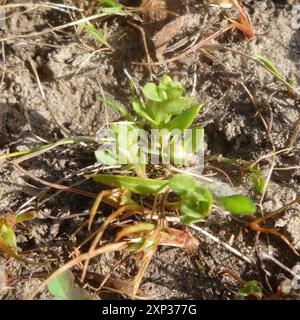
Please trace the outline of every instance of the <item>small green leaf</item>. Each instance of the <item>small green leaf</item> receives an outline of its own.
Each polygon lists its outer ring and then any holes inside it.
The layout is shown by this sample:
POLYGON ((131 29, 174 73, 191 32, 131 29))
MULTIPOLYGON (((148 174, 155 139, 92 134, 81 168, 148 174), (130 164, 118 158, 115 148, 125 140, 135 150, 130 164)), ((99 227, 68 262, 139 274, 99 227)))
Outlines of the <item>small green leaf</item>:
POLYGON ((193 106, 188 109, 184 111, 180 114, 178 115, 166 124, 163 125, 162 128, 165 128, 171 131, 175 129, 178 129, 182 131, 189 128, 190 127, 197 116, 199 112, 203 105, 199 104, 194 106, 193 106))
POLYGON ((156 122, 149 116, 147 112, 143 107, 141 103, 137 98, 133 98, 132 101, 132 106, 135 112, 143 119, 147 121, 151 124, 156 126, 156 122))
POLYGON ((197 184, 197 181, 192 176, 188 175, 176 175, 171 178, 169 183, 170 187, 173 191, 175 193, 181 196, 182 196, 186 195, 189 191, 193 191, 195 188, 197 184))
POLYGON ((151 82, 149 83, 147 83, 142 89, 142 91, 145 97, 150 100, 152 101, 161 102, 162 100, 161 96, 160 95, 156 84, 151 82))
POLYGON ((256 164, 249 166, 250 173, 251 171, 252 175, 251 173, 251 179, 255 187, 256 192, 260 194, 263 193, 265 187, 266 181, 266 180, 263 176, 261 171, 258 165, 256 164))
POLYGON ((272 74, 280 79, 285 79, 285 78, 283 74, 278 68, 271 60, 266 57, 259 55, 257 57, 259 61, 263 64, 265 68, 271 72, 272 74))
POLYGON ((150 125, 154 126, 154 128, 168 128, 168 124, 170 124, 170 128, 175 128, 183 130, 191 125, 201 107, 200 104, 189 109, 185 114, 184 110, 188 108, 194 102, 194 97, 184 97, 185 89, 179 82, 173 80, 168 75, 164 75, 158 84, 151 82, 146 84, 142 89, 143 95, 145 98, 145 105, 142 105, 137 98, 132 93, 133 108, 140 117, 148 121, 150 125), (183 112, 184 114, 173 122, 169 123, 172 121, 172 116, 177 115, 181 115, 183 112))
POLYGON ((180 97, 170 100, 168 100, 162 103, 161 110, 162 111, 165 113, 170 114, 179 114, 190 105, 191 105, 194 99, 194 97, 180 97))
POLYGON ((197 218, 192 216, 185 214, 181 216, 180 221, 182 224, 186 225, 190 225, 198 222, 202 220, 203 218, 202 216, 198 214, 197 218))
POLYGON ((253 280, 248 282, 244 285, 244 287, 239 290, 238 295, 242 297, 246 297, 252 294, 259 295, 257 296, 262 297, 262 284, 255 280, 253 280))
POLYGON ((158 86, 160 92, 163 93, 164 91, 164 100, 170 99, 170 100, 179 98, 180 97, 184 94, 186 90, 185 89, 181 84, 180 82, 176 81, 173 80, 170 76, 166 75, 164 75, 161 80, 158 86))
POLYGON ((136 165, 130 166, 129 168, 133 167, 132 168, 133 170, 138 177, 146 179, 147 178, 146 167, 144 164, 138 164, 136 165))
POLYGON ((171 77, 165 74, 166 75, 163 75, 161 80, 161 84, 165 86, 169 86, 173 84, 174 82, 171 77))
POLYGON ((123 11, 123 6, 119 3, 117 1, 111 0, 97 0, 105 7, 102 7, 99 11, 103 13, 109 14, 122 15, 126 12, 123 11))
POLYGON ((86 293, 80 288, 74 285, 74 277, 71 271, 68 270, 57 276, 52 280, 49 282, 48 287, 49 292, 52 294, 55 300, 88 300, 90 299, 86 293))
POLYGON ((201 186, 197 180, 191 176, 185 175, 174 175, 170 180, 170 186, 174 193, 180 196, 180 201, 177 205, 182 213, 181 222, 184 224, 189 224, 198 222, 210 214, 212 206, 213 198, 212 194, 205 188, 201 186))
POLYGON ((288 89, 294 91, 298 96, 299 94, 299 93, 296 87, 296 83, 291 82, 290 80, 286 78, 282 71, 269 59, 263 56, 259 55, 255 58, 258 63, 259 63, 267 70, 272 74, 285 85, 288 89))
POLYGON ((196 259, 197 260, 194 260, 195 265, 200 276, 203 277, 208 277, 206 273, 204 268, 201 263, 200 260, 196 259))
POLYGON ((224 197, 220 198, 221 205, 223 206, 225 210, 235 215, 251 215, 255 214, 256 210, 256 206, 251 199, 241 194, 235 194, 237 195, 233 195, 226 197, 224 197))
POLYGON ((136 177, 121 176, 113 175, 97 175, 93 177, 94 181, 108 185, 112 187, 126 189, 133 193, 140 194, 156 194, 165 192, 167 188, 168 184, 168 180, 149 179, 145 179, 136 177))
POLYGON ((251 177, 251 179, 255 187, 255 191, 260 194, 262 194, 264 190, 266 183, 265 179, 263 177, 253 174, 251 177))
POLYGON ((15 234, 12 228, 5 223, 2 223, 0 226, 0 243, 11 250, 16 253, 17 251, 17 243, 15 234))
POLYGON ((184 215, 182 218, 182 222, 186 223, 187 219, 193 219, 192 224, 202 220, 210 214, 212 206, 213 198, 212 194, 198 183, 197 184, 194 191, 189 192, 181 198, 182 203, 181 204, 180 209, 184 215))
POLYGON ((116 8, 122 8, 122 5, 116 1, 112 0, 98 0, 101 4, 107 6, 107 7, 116 8))
POLYGON ((94 38, 96 41, 102 44, 105 44, 106 42, 106 38, 104 34, 100 31, 92 24, 89 22, 85 24, 84 27, 94 38))

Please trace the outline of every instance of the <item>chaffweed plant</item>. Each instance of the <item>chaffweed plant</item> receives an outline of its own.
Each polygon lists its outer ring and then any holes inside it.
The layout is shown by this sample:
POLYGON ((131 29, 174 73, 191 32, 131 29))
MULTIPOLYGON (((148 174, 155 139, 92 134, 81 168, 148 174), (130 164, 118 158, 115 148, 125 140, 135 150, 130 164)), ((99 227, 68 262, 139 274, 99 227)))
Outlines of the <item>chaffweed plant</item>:
MULTIPOLYGON (((125 251, 130 256, 135 255, 141 259, 141 266, 133 281, 131 297, 136 297, 143 276, 153 256, 160 245, 174 246, 179 247, 188 252, 192 252, 198 245, 197 239, 184 227, 204 220, 211 214, 214 203, 230 213, 236 215, 254 215, 257 208, 250 198, 227 187, 225 183, 217 185, 212 181, 206 183, 189 174, 173 174, 171 169, 168 174, 161 174, 161 168, 181 166, 184 173, 184 168, 194 164, 195 159, 194 155, 203 147, 204 128, 200 126, 192 126, 202 108, 202 104, 196 103, 194 97, 187 96, 185 88, 178 82, 165 74, 159 83, 150 82, 145 85, 138 95, 135 85, 131 82, 131 109, 102 99, 100 100, 119 111, 124 120, 116 123, 111 124, 111 135, 107 137, 80 137, 64 139, 56 143, 2 156, 2 158, 21 156, 21 161, 40 154, 60 145, 71 143, 88 142, 99 143, 100 147, 95 152, 97 160, 105 165, 117 164, 126 169, 126 174, 100 174, 92 175, 93 180, 110 187, 98 194, 90 211, 89 232, 91 230, 95 216, 102 201, 107 203, 115 209, 104 221, 98 230, 88 239, 94 238, 88 252, 82 254, 53 273, 43 284, 40 289, 67 270, 80 262, 85 261, 81 279, 84 280, 90 259, 104 252, 125 251), (100 246, 101 240, 105 231, 110 224, 121 221, 123 226, 117 233, 114 243, 100 246), (150 147, 139 143, 139 133, 142 129, 146 134, 154 130, 162 130, 162 134, 151 140, 150 147), (149 178, 149 168, 154 167, 146 161, 154 154, 160 162, 155 164, 156 171, 153 178, 149 178), (179 137, 184 134, 184 130, 190 130, 183 144, 179 137), (169 152, 168 163, 160 164, 169 152), (169 226, 170 220, 175 222, 177 228, 169 226), (108 144, 113 144, 116 149, 111 149, 108 144), (125 158, 125 162, 120 163, 121 156, 125 158), (154 152, 151 143, 155 145, 154 152), (140 216, 138 220, 132 218, 140 216), (219 189, 226 188, 225 192, 219 189), (116 154, 111 150, 117 150, 116 154)), ((106 277, 101 286, 105 285, 106 277)))

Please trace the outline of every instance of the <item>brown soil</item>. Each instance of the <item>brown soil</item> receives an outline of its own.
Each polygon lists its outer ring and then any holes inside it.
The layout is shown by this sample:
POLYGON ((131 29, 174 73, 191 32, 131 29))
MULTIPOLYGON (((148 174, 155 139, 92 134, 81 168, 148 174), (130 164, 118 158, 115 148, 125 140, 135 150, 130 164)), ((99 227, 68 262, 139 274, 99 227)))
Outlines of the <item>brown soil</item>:
MULTIPOLYGON (((110 109, 107 115, 104 106, 96 99, 104 94, 106 98, 129 105, 129 80, 124 72, 125 68, 136 83, 142 85, 150 79, 148 70, 139 62, 146 61, 140 32, 120 16, 107 19, 108 41, 113 50, 98 50, 99 46, 87 32, 73 27, 34 36, 27 35, 79 19, 80 15, 72 11, 62 12, 50 8, 42 7, 25 13, 22 7, 6 10, 5 26, 0 33, 1 38, 23 35, 2 42, 1 64, 0 123, 0 153, 6 153, 33 147, 46 141, 56 141, 65 136, 94 135, 107 120, 118 120, 118 114, 110 109), (37 83, 30 61, 34 61, 41 83, 41 88, 37 83)), ((232 52, 216 50, 211 53, 220 61, 233 69, 231 73, 198 51, 171 63, 156 67, 154 71, 157 77, 165 73, 177 78, 190 92, 194 89, 198 101, 205 103, 204 111, 198 120, 206 129, 207 154, 224 156, 235 159, 256 160, 272 151, 271 139, 276 150, 283 148, 295 123, 300 117, 300 100, 289 92, 257 63, 232 52), (271 127, 269 135, 242 84, 256 93, 260 113, 271 127)), ((224 242, 232 241, 232 245, 255 263, 249 264, 226 249, 203 235, 192 232, 201 241, 198 251, 192 256, 176 248, 161 248, 154 258, 143 280, 140 294, 158 299, 241 299, 237 294, 240 286, 231 276, 219 274, 222 269, 229 268, 246 280, 259 280, 264 286, 265 296, 271 295, 280 286, 284 289, 280 299, 298 299, 300 295, 291 285, 292 275, 271 261, 260 259, 261 253, 271 251, 275 258, 291 270, 300 260, 280 239, 261 234, 257 243, 255 233, 247 228, 244 223, 215 212, 201 227, 224 242), (204 273, 200 275, 195 265, 195 259, 201 263, 204 273)), ((38 217, 16 229, 20 254, 38 260, 53 259, 50 267, 31 265, 0 257, 0 266, 5 265, 10 289, 0 290, 0 299, 22 299, 42 282, 52 270, 70 259, 69 255, 87 235, 86 227, 74 232, 87 221, 87 216, 73 216, 77 214, 87 213, 92 203, 91 199, 67 193, 60 193, 40 207, 38 217)), ((257 34, 254 39, 247 41, 239 31, 231 31, 215 41, 249 55, 262 54, 275 62, 287 78, 295 77, 300 85, 300 31, 291 27, 293 1, 249 1, 244 1, 257 34)), ((82 180, 77 171, 94 163, 93 146, 80 145, 75 147, 60 147, 21 165, 32 174, 51 183, 72 174, 62 182, 70 185, 82 180)), ((169 44, 199 34, 202 38, 217 30, 233 12, 204 6, 203 1, 189 0, 184 7, 175 6, 180 14, 186 14, 182 27, 169 44)), ((0 169, 0 187, 5 193, 0 203, 0 212, 5 212, 8 207, 16 213, 24 203, 40 192, 43 186, 21 172, 8 161, 2 161, 0 169)), ((271 212, 300 195, 300 168, 288 170, 274 170, 262 205, 265 212, 271 212)), ((295 204, 267 224, 279 228, 296 249, 300 250, 300 204, 295 204)), ((88 274, 89 284, 98 287, 102 278, 121 257, 119 254, 109 254, 93 260, 88 274)), ((248 177, 231 168, 214 163, 229 174, 237 188, 242 188, 259 203, 248 177)), ((118 282, 131 280, 137 270, 136 261, 130 260, 114 273, 110 281, 112 287, 118 287, 118 282)), ((299 138, 295 140, 294 151, 277 156, 275 167, 294 167, 300 165, 299 138)), ((152 58, 153 51, 150 38, 157 32, 157 25, 148 23, 145 27, 152 58)), ((89 181, 81 185, 81 189, 97 192, 100 187, 89 181)), ((272 157, 262 163, 268 175, 272 157)), ((45 291, 37 298, 48 299, 50 295, 45 291)), ((79 6, 78 0, 64 2, 79 6)), ((99 293, 96 298, 106 298, 106 294, 99 293)), ((28 1, 10 1, 15 4, 28 1)), ((98 219, 95 228, 102 222, 98 219)), ((55 193, 51 189, 47 195, 55 193)), ((112 297, 121 297, 114 293, 112 297)))

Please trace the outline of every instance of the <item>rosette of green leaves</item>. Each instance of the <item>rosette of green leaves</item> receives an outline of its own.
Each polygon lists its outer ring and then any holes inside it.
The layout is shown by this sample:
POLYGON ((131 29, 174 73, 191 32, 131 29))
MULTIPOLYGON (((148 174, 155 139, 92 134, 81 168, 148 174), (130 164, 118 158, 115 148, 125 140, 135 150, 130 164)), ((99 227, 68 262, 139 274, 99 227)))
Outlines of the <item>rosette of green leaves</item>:
POLYGON ((132 95, 132 104, 133 108, 139 116, 141 118, 147 122, 152 128, 158 128, 165 127, 175 115, 178 115, 191 106, 194 99, 193 97, 185 97, 184 95, 186 91, 184 87, 178 82, 173 80, 168 75, 164 75, 158 84, 151 82, 148 83, 141 89, 144 97, 144 103, 139 100, 136 96, 132 95))
POLYGON ((203 145, 204 129, 201 127, 190 129, 190 133, 188 139, 181 140, 185 130, 189 128, 197 116, 202 106, 201 104, 192 105, 194 98, 184 96, 186 90, 179 82, 172 80, 169 76, 164 75, 158 84, 151 82, 146 84, 142 89, 144 99, 144 103, 134 95, 132 89, 132 105, 138 116, 148 123, 151 128, 157 128, 161 130, 158 143, 162 157, 168 156, 173 164, 186 164, 190 163, 191 158, 203 145))

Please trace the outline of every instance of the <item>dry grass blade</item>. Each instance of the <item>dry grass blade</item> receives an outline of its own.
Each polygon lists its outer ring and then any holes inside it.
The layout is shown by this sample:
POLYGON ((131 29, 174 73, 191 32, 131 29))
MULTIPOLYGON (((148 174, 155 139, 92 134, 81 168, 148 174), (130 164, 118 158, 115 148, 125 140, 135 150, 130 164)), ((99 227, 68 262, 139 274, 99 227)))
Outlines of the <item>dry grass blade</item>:
POLYGON ((143 252, 142 264, 138 272, 133 281, 133 286, 132 295, 133 299, 135 299, 143 277, 158 247, 158 243, 157 242, 150 247, 152 248, 148 248, 146 252, 143 252))
POLYGON ((287 208, 294 204, 299 202, 300 201, 300 197, 299 195, 296 199, 284 205, 283 206, 272 213, 263 216, 256 219, 249 224, 249 228, 253 230, 253 231, 260 232, 273 235, 284 241, 295 255, 299 256, 298 252, 288 239, 277 230, 278 229, 272 228, 265 228, 260 226, 261 223, 269 219, 273 218, 280 213, 284 212, 287 208))
MULTIPOLYGON (((273 228, 266 228, 262 227, 257 223, 253 222, 249 224, 249 228, 254 231, 268 234, 273 235, 277 237, 286 243, 291 250, 295 255, 299 256, 299 254, 297 251, 287 238, 278 231, 277 229, 273 228)), ((266 216, 262 217, 265 218, 266 216)), ((260 220, 261 218, 257 219, 260 220)))
POLYGON ((85 24, 86 22, 94 20, 100 18, 108 16, 108 14, 104 13, 99 13, 101 14, 97 14, 87 17, 77 20, 58 26, 50 28, 48 28, 38 32, 34 32, 29 34, 23 34, 7 36, 2 38, 0 38, 0 42, 8 41, 23 38, 29 38, 41 36, 49 33, 62 30, 73 26, 85 24))
POLYGON ((0 5, 1 10, 2 9, 9 9, 21 7, 30 7, 28 8, 37 7, 49 7, 53 9, 61 10, 64 9, 68 9, 78 11, 82 11, 82 10, 74 6, 71 6, 63 4, 57 4, 49 2, 39 3, 32 3, 28 2, 30 3, 14 3, 2 5, 0 5))
POLYGON ((223 246, 232 253, 248 263, 252 265, 256 264, 251 260, 251 259, 244 255, 239 251, 228 244, 222 241, 216 237, 212 235, 203 229, 197 226, 193 225, 192 225, 189 227, 199 232, 215 242, 222 245, 223 246))
POLYGON ((232 4, 236 7, 240 14, 240 20, 239 22, 229 19, 235 27, 241 31, 244 35, 246 38, 251 39, 255 36, 251 21, 244 7, 236 0, 231 0, 232 4))
POLYGON ((273 262, 277 265, 284 270, 288 272, 299 281, 300 279, 299 273, 295 272, 288 267, 286 266, 274 257, 273 256, 263 252, 262 254, 261 252, 262 257, 265 259, 271 260, 273 262))
MULTIPOLYGON (((121 207, 108 216, 97 232, 97 234, 88 252, 88 254, 93 252, 96 247, 100 241, 106 228, 113 220, 117 218, 125 212, 129 212, 133 214, 133 213, 142 208, 138 205, 126 205, 121 207)), ((87 270, 91 256, 90 258, 89 254, 85 262, 81 278, 82 282, 83 281, 86 275, 87 270)))
POLYGON ((300 118, 297 120, 296 120, 291 131, 290 132, 287 140, 285 144, 285 148, 292 148, 295 143, 300 132, 300 118))
POLYGON ((26 175, 28 176, 35 181, 36 181, 48 187, 67 192, 73 193, 78 195, 87 196, 85 197, 95 198, 96 196, 96 194, 82 190, 76 189, 68 186, 52 183, 45 181, 35 176, 28 171, 23 168, 17 164, 17 165, 14 166, 17 168, 26 175))
POLYGON ((152 231, 157 227, 153 224, 145 223, 137 223, 139 224, 132 225, 125 227, 120 231, 117 234, 115 238, 115 242, 117 242, 121 240, 123 238, 130 234, 140 232, 152 231))
POLYGON ((90 211, 90 216, 88 226, 88 230, 91 231, 92 224, 95 217, 98 209, 102 201, 105 196, 109 196, 111 193, 111 191, 103 191, 99 193, 96 198, 90 211))

